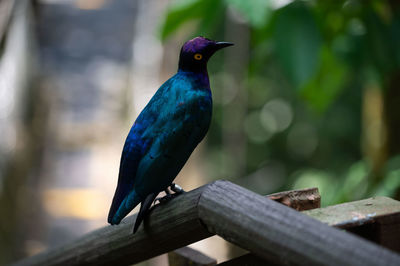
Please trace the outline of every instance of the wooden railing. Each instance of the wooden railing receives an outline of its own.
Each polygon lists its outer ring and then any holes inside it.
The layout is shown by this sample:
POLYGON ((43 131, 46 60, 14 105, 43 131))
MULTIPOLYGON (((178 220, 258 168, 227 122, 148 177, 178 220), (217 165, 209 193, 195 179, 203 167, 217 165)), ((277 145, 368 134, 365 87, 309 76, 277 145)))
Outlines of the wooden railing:
MULTIPOLYGON (((321 219, 323 209, 310 210, 307 215, 270 199, 279 199, 288 205, 294 202, 290 198, 279 195, 271 195, 270 198, 259 195, 227 181, 217 181, 181 195, 164 204, 155 206, 136 234, 132 235, 132 228, 136 215, 130 216, 117 226, 107 226, 86 235, 67 245, 52 249, 19 262, 14 265, 124 265, 133 264, 172 251, 216 234, 251 253, 239 259, 264 261, 278 265, 284 264, 295 265, 400 265, 400 255, 395 252, 350 233, 332 227, 313 218, 321 219)), ((381 213, 366 215, 361 212, 357 214, 360 219, 353 219, 353 225, 349 224, 347 228, 353 228, 367 224, 373 220, 388 216, 381 213), (359 220, 358 226, 355 220, 359 220)), ((395 200, 391 218, 385 223, 400 226, 399 218, 400 208, 395 200)), ((312 202, 316 200, 315 193, 303 200, 312 202)), ((372 202, 364 202, 365 206, 374 206, 372 202)))

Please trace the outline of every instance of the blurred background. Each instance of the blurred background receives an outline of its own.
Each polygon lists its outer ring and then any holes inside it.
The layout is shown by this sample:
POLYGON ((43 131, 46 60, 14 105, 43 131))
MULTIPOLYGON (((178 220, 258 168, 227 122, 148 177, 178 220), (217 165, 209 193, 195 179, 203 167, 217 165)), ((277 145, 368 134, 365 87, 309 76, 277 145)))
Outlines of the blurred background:
MULTIPOLYGON (((379 195, 400 199, 400 5, 398 1, 358 0, 310 1, 272 0, 59 0, 0 0, 0 265, 34 254, 56 245, 62 244, 106 224, 107 213, 116 186, 120 156, 125 138, 134 120, 158 87, 176 71, 180 47, 187 40, 199 35, 218 40, 234 42, 235 46, 216 54, 208 63, 214 102, 212 123, 207 137, 197 149, 176 181, 187 191, 217 179, 226 179, 261 194, 306 187, 319 187, 323 206, 379 195)), ((192 245, 221 261, 229 257, 233 250, 221 239, 215 237, 192 245)), ((150 265, 165 265, 165 256, 146 263, 150 265)))

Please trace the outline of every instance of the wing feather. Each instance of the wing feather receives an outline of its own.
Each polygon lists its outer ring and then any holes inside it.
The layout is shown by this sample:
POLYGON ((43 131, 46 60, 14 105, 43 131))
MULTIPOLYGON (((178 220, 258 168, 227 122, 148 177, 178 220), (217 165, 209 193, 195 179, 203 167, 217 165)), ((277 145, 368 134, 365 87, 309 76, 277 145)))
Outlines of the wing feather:
POLYGON ((131 129, 126 139, 121 157, 118 181, 117 187, 113 198, 108 217, 108 222, 112 225, 112 220, 119 208, 121 204, 133 189, 135 185, 138 166, 143 156, 148 150, 153 140, 153 136, 148 134, 157 118, 159 109, 163 104, 164 99, 163 95, 168 89, 170 82, 168 81, 163 84, 140 114, 131 129))
POLYGON ((140 126, 135 122, 126 140, 123 150, 121 158, 118 182, 117 186, 110 209, 108 217, 108 222, 111 223, 112 219, 120 206, 122 202, 129 193, 133 188, 138 165, 141 159, 144 150, 146 150, 148 143, 140 139, 140 130, 136 129, 140 126))

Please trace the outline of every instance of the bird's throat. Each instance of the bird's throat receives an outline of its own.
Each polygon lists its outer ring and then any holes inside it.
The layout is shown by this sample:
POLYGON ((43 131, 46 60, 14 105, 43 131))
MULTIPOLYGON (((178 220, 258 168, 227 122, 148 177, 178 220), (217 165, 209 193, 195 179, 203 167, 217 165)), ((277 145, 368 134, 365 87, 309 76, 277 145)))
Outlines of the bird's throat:
POLYGON ((210 85, 208 73, 206 69, 203 71, 194 71, 196 72, 191 71, 187 71, 179 69, 178 73, 180 73, 189 77, 192 79, 194 79, 197 84, 198 82, 198 86, 199 84, 201 88, 205 88, 210 89, 210 85))

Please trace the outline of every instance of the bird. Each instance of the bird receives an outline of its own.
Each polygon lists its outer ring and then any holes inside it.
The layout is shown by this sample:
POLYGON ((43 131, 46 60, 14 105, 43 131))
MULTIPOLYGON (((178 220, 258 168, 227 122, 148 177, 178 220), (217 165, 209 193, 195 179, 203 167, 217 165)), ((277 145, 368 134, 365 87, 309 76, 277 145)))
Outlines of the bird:
POLYGON ((229 42, 219 42, 200 36, 185 42, 180 51, 177 73, 167 80, 156 92, 141 112, 133 124, 126 139, 121 156, 117 187, 109 210, 108 221, 111 225, 116 225, 140 203, 141 205, 133 230, 135 233, 159 193, 163 191, 167 193, 166 200, 172 197, 168 190, 168 187, 178 195, 184 191, 178 186, 172 182, 183 167, 193 151, 206 135, 211 121, 212 111, 212 97, 207 67, 207 63, 214 52, 234 44, 229 42))

